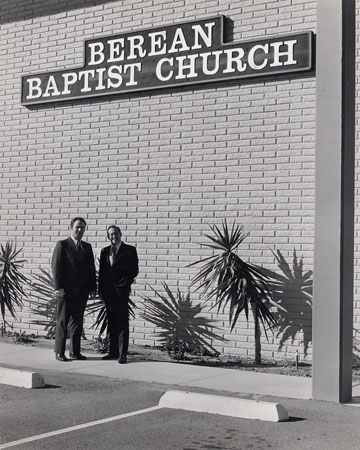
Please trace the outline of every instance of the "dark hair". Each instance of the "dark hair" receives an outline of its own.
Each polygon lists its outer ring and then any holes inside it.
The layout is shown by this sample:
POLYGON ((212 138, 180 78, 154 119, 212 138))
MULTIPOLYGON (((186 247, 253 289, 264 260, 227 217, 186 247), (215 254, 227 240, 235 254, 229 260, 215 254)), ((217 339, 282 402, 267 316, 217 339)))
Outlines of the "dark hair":
POLYGON ((109 230, 112 228, 116 229, 119 233, 121 236, 122 234, 121 230, 118 226, 114 225, 110 225, 107 229, 107 235, 108 239, 110 239, 109 234, 109 230))
POLYGON ((87 225, 85 219, 81 217, 76 217, 72 219, 70 225, 72 228, 74 224, 77 220, 78 221, 84 222, 82 223, 86 226, 87 225))

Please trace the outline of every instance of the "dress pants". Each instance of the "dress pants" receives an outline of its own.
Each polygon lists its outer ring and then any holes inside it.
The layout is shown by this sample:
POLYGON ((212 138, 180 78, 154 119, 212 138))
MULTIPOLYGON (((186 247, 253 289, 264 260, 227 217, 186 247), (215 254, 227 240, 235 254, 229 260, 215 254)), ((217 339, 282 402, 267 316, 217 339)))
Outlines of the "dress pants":
POLYGON ((108 321, 109 349, 110 354, 117 357, 122 356, 127 356, 129 343, 129 320, 128 297, 128 292, 123 296, 113 296, 110 298, 105 298, 105 302, 108 321))
POLYGON ((84 313, 87 301, 88 295, 83 293, 78 296, 65 296, 57 298, 57 320, 55 336, 55 353, 64 355, 66 346, 67 330, 69 324, 70 336, 70 352, 76 355, 80 354, 81 350, 80 344, 83 328, 84 313))

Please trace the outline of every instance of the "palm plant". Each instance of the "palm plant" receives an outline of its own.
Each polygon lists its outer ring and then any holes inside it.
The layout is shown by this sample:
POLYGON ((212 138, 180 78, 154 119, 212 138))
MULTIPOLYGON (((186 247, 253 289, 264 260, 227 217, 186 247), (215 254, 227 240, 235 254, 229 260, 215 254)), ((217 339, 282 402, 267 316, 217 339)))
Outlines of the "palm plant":
POLYGON ((255 364, 261 364, 261 333, 260 324, 262 325, 267 338, 267 327, 272 330, 277 326, 276 321, 271 309, 271 305, 277 305, 273 300, 268 286, 269 278, 263 272, 261 267, 245 262, 237 253, 239 246, 249 234, 244 232, 243 226, 233 224, 230 230, 225 219, 222 224, 222 229, 216 226, 210 226, 212 233, 204 235, 212 242, 203 245, 215 251, 214 255, 190 264, 190 266, 201 264, 201 268, 192 281, 191 285, 200 283, 196 290, 202 290, 201 294, 208 301, 215 298, 215 303, 213 307, 217 306, 219 312, 221 308, 229 307, 229 321, 232 332, 237 322, 240 314, 244 311, 247 321, 250 309, 253 315, 255 334, 255 364))
POLYGON ((32 294, 31 297, 30 310, 34 315, 42 317, 32 320, 32 323, 43 326, 49 338, 55 336, 56 320, 56 312, 57 308, 53 277, 50 269, 46 270, 41 268, 40 272, 32 275, 34 281, 31 281, 32 294))
POLYGON ((203 308, 199 305, 194 305, 191 300, 190 296, 190 292, 183 294, 178 287, 176 293, 172 291, 165 281, 162 284, 165 293, 161 293, 150 286, 155 296, 143 296, 145 309, 141 316, 144 320, 153 323, 156 327, 157 333, 160 337, 160 341, 168 350, 169 354, 174 353, 176 359, 183 359, 183 355, 185 351, 192 352, 197 352, 201 354, 217 354, 210 342, 214 339, 222 339, 213 332, 209 330, 211 322, 201 315, 203 308))
POLYGON ((30 283, 25 275, 21 273, 21 266, 26 261, 17 259, 19 254, 23 248, 17 249, 15 244, 8 242, 4 245, 6 246, 1 245, 0 260, 0 306, 3 323, 3 329, 5 329, 6 321, 5 317, 7 309, 13 318, 16 318, 16 307, 23 308, 23 298, 27 296, 22 285, 30 283))

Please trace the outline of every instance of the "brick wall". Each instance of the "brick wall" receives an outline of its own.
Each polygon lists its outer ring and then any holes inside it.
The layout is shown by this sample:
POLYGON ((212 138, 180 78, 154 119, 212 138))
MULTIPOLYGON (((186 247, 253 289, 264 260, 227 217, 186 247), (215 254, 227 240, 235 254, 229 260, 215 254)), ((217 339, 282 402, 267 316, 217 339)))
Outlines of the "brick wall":
MULTIPOLYGON (((29 276, 49 267, 50 257, 56 241, 67 236, 70 219, 79 214, 88 220, 87 240, 92 243, 96 254, 107 244, 105 230, 109 224, 116 223, 122 228, 125 241, 137 246, 140 260, 140 274, 135 285, 133 297, 139 307, 136 320, 132 321, 131 338, 138 344, 154 345, 158 340, 158 329, 140 317, 142 296, 151 294, 151 286, 162 292, 162 281, 186 295, 194 270, 187 265, 210 253, 199 246, 210 224, 220 225, 225 218, 243 225, 250 234, 240 249, 243 258, 284 276, 286 286, 280 300, 289 313, 280 317, 279 331, 263 340, 264 357, 292 358, 298 348, 302 359, 311 360, 311 300, 305 291, 306 274, 313 269, 315 116, 315 77, 303 77, 242 83, 231 82, 92 100, 86 100, 27 108, 20 105, 20 75, 82 65, 84 39, 222 14, 229 19, 226 37, 238 40, 307 30, 316 31, 316 2, 291 0, 273 1, 183 1, 73 1, 70 7, 55 0, 2 2, 0 87, 1 153, 1 218, 0 241, 13 240, 23 248, 24 270, 29 276), (284 260, 279 268, 272 252, 280 252, 284 260)), ((243 319, 231 334, 226 311, 220 314, 201 303, 203 317, 215 324, 213 344, 219 352, 243 355, 253 355, 253 327, 243 319)), ((34 317, 29 310, 30 304, 19 313, 15 328, 44 335, 44 327, 33 323, 34 317)), ((189 296, 194 306, 200 302, 199 295, 192 289, 189 296)), ((92 337, 91 320, 87 319, 86 334, 92 337)))

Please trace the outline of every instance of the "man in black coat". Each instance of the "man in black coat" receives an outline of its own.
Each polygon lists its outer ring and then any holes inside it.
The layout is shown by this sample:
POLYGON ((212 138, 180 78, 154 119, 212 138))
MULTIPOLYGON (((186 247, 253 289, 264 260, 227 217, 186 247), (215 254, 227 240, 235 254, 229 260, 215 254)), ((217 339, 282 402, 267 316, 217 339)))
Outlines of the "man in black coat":
POLYGON ((55 356, 58 361, 67 361, 65 352, 68 324, 70 331, 70 357, 80 360, 87 359, 81 353, 81 348, 80 344, 83 327, 84 313, 89 295, 94 298, 96 291, 96 276, 93 251, 90 244, 82 241, 86 226, 85 220, 80 217, 76 217, 71 222, 71 234, 69 238, 57 242, 56 246, 54 250, 51 263, 54 283, 55 293, 57 300, 57 319, 55 337, 55 356))
POLYGON ((118 359, 119 363, 126 363, 129 340, 129 297, 132 284, 139 271, 138 264, 138 255, 135 247, 122 242, 122 234, 119 227, 112 225, 107 230, 107 236, 112 245, 106 247, 101 250, 99 272, 99 296, 104 300, 108 322, 109 344, 109 354, 102 359, 118 359))

